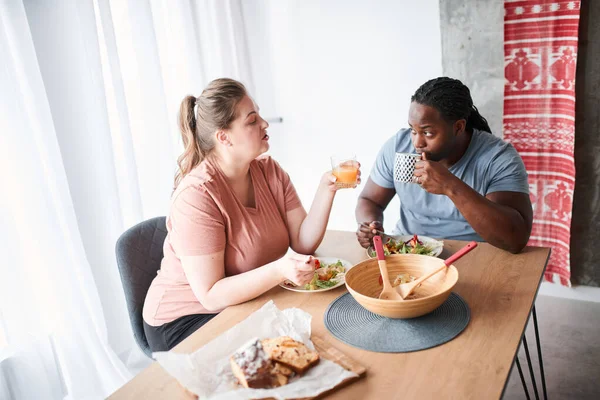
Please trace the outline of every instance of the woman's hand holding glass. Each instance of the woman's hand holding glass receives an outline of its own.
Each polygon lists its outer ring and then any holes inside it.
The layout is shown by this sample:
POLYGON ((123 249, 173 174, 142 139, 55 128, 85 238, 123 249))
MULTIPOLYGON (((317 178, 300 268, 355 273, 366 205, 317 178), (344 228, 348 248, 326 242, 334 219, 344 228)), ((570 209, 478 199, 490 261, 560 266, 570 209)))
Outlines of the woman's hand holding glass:
POLYGON ((361 182, 360 162, 356 161, 356 156, 343 158, 335 157, 331 157, 332 170, 324 175, 322 179, 322 183, 325 182, 331 191, 336 191, 342 188, 356 188, 361 182))

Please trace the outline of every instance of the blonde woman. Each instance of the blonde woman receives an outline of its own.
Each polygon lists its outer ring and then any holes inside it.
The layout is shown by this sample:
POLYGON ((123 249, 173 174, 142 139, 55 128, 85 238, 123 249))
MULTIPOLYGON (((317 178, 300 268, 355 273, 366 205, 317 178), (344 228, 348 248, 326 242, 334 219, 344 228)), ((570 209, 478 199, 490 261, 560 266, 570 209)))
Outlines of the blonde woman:
POLYGON ((287 279, 299 285, 307 284, 313 276, 314 262, 310 256, 286 257, 288 247, 300 254, 312 254, 323 239, 336 190, 335 177, 329 173, 323 174, 310 210, 306 212, 287 173, 272 158, 263 155, 269 148, 268 123, 260 116, 258 107, 241 83, 231 79, 218 79, 211 82, 199 97, 188 96, 183 100, 180 110, 180 124, 185 150, 178 160, 179 167, 167 222, 168 234, 164 244, 164 256, 161 267, 148 292, 143 309, 144 329, 152 351, 169 350, 208 321, 224 308, 253 299, 287 279))

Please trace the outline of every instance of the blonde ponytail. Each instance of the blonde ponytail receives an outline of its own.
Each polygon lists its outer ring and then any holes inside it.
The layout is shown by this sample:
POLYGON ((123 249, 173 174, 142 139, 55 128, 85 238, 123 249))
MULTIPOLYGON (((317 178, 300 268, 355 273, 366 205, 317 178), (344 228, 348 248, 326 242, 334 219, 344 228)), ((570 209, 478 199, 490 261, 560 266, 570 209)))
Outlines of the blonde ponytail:
POLYGON ((247 94, 244 85, 232 79, 222 78, 211 81, 199 98, 190 95, 186 96, 181 103, 179 115, 179 125, 181 132, 185 151, 177 158, 178 170, 175 176, 174 187, 176 188, 184 177, 194 168, 211 152, 215 145, 215 132, 220 129, 227 129, 232 121, 236 118, 236 106, 247 94), (197 114, 194 113, 194 106, 197 106, 197 114))
POLYGON ((196 166, 202 161, 203 157, 202 151, 196 140, 196 119, 194 113, 194 109, 196 97, 188 95, 183 100, 180 107, 179 118, 179 125, 182 137, 184 148, 184 152, 178 157, 177 162, 179 168, 175 176, 174 187, 177 187, 182 178, 186 175, 196 166))

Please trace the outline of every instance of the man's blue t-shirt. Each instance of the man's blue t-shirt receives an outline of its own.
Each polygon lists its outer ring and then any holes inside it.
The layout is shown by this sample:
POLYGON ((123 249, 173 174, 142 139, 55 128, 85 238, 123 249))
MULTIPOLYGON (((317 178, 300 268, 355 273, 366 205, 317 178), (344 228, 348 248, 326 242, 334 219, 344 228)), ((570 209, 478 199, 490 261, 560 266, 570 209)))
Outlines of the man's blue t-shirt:
MULTIPOLYGON (((481 241, 483 240, 473 229, 447 196, 431 194, 421 188, 418 184, 394 182, 393 169, 396 152, 409 153, 415 152, 411 139, 411 129, 403 129, 385 143, 378 155, 370 177, 374 183, 385 188, 395 188, 400 200, 400 216, 394 234, 418 234, 438 238, 481 241)), ((504 191, 529 193, 527 172, 521 158, 512 145, 484 131, 474 130, 470 143, 465 153, 457 163, 450 167, 449 171, 483 196, 495 192, 504 191)))

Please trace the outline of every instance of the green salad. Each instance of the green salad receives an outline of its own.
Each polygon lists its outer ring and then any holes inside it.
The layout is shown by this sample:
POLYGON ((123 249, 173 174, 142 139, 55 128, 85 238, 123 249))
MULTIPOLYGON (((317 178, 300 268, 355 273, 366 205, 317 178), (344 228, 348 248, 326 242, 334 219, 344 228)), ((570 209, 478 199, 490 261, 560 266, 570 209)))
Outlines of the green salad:
MULTIPOLYGON (((399 240, 395 240, 391 238, 385 243, 383 245, 384 254, 388 256, 392 254, 415 254, 428 255, 430 256, 434 254, 434 249, 430 247, 425 245, 422 241, 421 242, 416 234, 411 239, 405 242, 399 240)), ((376 252, 372 247, 370 250, 370 256, 375 258, 376 252)))
POLYGON ((331 288, 339 283, 341 278, 343 277, 346 271, 342 263, 339 259, 336 263, 330 264, 321 263, 318 259, 315 259, 315 271, 312 280, 308 284, 304 285, 304 290, 315 290, 331 288))

